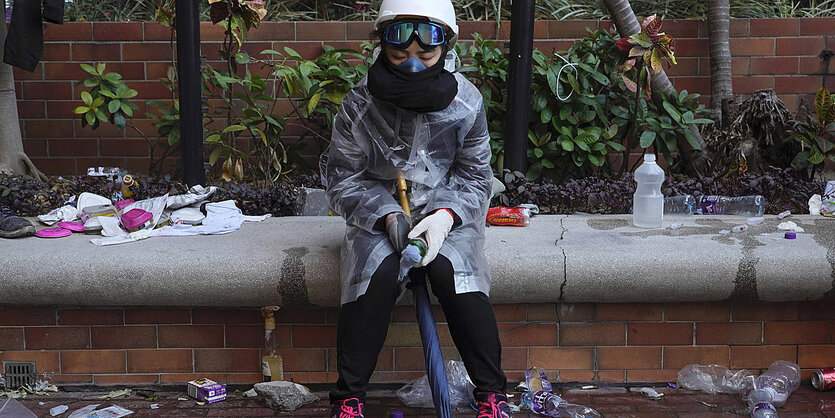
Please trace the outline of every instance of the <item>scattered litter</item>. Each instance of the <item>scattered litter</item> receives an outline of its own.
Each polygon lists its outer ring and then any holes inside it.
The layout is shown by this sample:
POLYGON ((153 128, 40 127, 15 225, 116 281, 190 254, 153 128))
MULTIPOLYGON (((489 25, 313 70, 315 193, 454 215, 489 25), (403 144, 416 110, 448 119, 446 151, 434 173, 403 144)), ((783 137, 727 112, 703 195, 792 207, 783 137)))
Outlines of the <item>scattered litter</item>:
POLYGON ((157 409, 159 408, 159 404, 155 403, 153 404, 151 404, 150 407, 152 409, 157 409))
POLYGON ((188 395, 193 398, 197 399, 198 403, 203 402, 211 403, 218 402, 225 400, 227 395, 226 385, 218 383, 208 378, 203 378, 188 382, 188 395))
POLYGON ((37 416, 16 399, 9 397, 4 401, 0 401, 0 417, 7 418, 37 418, 37 416))
POLYGON ((513 403, 508 403, 508 404, 510 407, 510 412, 514 413, 519 412, 521 412, 521 406, 513 403))
POLYGON ((718 231, 718 233, 723 235, 728 234, 732 233, 731 232, 730 230, 722 230, 718 231))
POLYGON ((256 397, 258 396, 257 393, 254 388, 249 390, 248 390, 242 394, 245 397, 256 397))
POLYGON ((112 391, 106 395, 100 396, 99 399, 103 399, 108 400, 122 396, 130 395, 131 391, 130 389, 122 389, 124 390, 120 390, 112 391))
POLYGON ((748 225, 742 224, 732 227, 732 232, 736 233, 745 231, 748 229, 748 225))
POLYGON ((45 403, 46 402, 40 401, 38 403, 39 406, 43 406, 45 403))
POLYGON ((784 239, 796 239, 796 233, 791 231, 785 232, 784 239))
POLYGON ((675 230, 680 229, 683 225, 683 223, 681 222, 675 222, 670 225, 670 229, 675 230))
POLYGON ((527 208, 532 216, 538 214, 539 214, 539 209, 538 205, 530 203, 526 203, 524 204, 520 204, 519 207, 527 208))
POLYGON ((74 205, 66 205, 55 209, 43 215, 38 215, 38 219, 43 223, 49 226, 51 226, 59 222, 70 222, 79 219, 79 212, 74 205))
MULTIPOLYGON (((463 362, 454 360, 448 360, 446 364, 446 371, 449 389, 449 402, 451 408, 466 407, 470 404, 472 392, 475 387, 471 381, 464 366, 463 362)), ((434 408, 434 404, 432 398, 432 393, 426 374, 422 377, 412 380, 397 391, 398 398, 409 407, 434 408)), ((263 396, 259 389, 259 385, 264 385, 267 383, 259 383, 255 385, 255 389, 263 396)))
POLYGON ((664 394, 658 392, 652 388, 648 387, 645 387, 640 389, 640 393, 646 395, 649 399, 653 400, 657 400, 661 399, 664 395, 664 394))
POLYGON ((549 392, 553 392, 553 386, 547 378, 546 372, 542 369, 535 366, 525 371, 525 378, 529 391, 533 392, 543 390, 549 392))
POLYGON ((178 397, 177 400, 180 401, 186 401, 189 399, 182 397, 178 397))
POLYGON ((723 366, 715 364, 708 365, 694 364, 686 366, 679 371, 678 376, 677 385, 683 388, 693 390, 700 390, 711 394, 722 393, 738 394, 753 387, 753 375, 747 370, 741 370, 734 372, 723 366))
MULTIPOLYGON (((49 412, 51 416, 56 416, 61 414, 67 411, 70 408, 66 405, 60 405, 55 407, 51 408, 49 412)), ((43 404, 42 402, 39 404, 43 404)))
POLYGON ((500 226, 513 226, 524 227, 530 225, 531 210, 525 207, 500 207, 489 208, 486 219, 488 224, 500 226))
POLYGON ((97 408, 101 404, 91 404, 72 412, 67 418, 85 418, 97 408))
POLYGON ((820 215, 822 206, 822 198, 820 194, 815 194, 810 197, 808 203, 809 215, 820 215))
POLYGON ((670 382, 667 383, 669 387, 673 388, 677 388, 677 387, 676 383, 670 382))
POLYGON ((546 391, 537 391, 535 392, 526 392, 521 395, 522 401, 520 406, 532 410, 535 414, 544 415, 551 417, 599 418, 600 414, 591 408, 581 405, 569 403, 557 395, 546 391))
POLYGON ((797 232, 805 232, 803 228, 799 226, 795 223, 791 221, 785 221, 787 222, 783 222, 778 225, 778 229, 783 230, 787 230, 797 232))
POLYGON ((778 216, 779 219, 783 219, 791 215, 791 211, 787 210, 786 211, 779 213, 778 216))
POLYGON ((811 377, 811 382, 814 388, 819 391, 827 391, 835 388, 835 368, 825 368, 821 369, 815 369, 811 377))
POLYGON ((144 398, 148 401, 153 401, 157 400, 157 397, 154 391, 146 390, 137 390, 133 393, 144 398))
POLYGON ((764 217, 751 217, 746 220, 746 224, 751 225, 759 225, 763 223, 764 221, 764 217))
POLYGON ((524 381, 520 381, 516 386, 514 390, 518 392, 524 392, 529 391, 529 389, 526 382, 524 381))
POLYGON ((826 216, 835 216, 835 181, 831 180, 827 181, 822 199, 822 204, 820 213, 826 216))
POLYGON ((93 413, 89 414, 87 418, 117 418, 129 415, 134 413, 134 411, 121 407, 117 405, 112 405, 104 409, 93 411, 93 413))
POLYGON ((700 403, 708 407, 713 408, 717 407, 717 405, 716 404, 712 404, 704 401, 700 401, 700 403))
POLYGON ((597 385, 583 385, 585 386, 581 386, 580 389, 585 390, 599 389, 597 385))

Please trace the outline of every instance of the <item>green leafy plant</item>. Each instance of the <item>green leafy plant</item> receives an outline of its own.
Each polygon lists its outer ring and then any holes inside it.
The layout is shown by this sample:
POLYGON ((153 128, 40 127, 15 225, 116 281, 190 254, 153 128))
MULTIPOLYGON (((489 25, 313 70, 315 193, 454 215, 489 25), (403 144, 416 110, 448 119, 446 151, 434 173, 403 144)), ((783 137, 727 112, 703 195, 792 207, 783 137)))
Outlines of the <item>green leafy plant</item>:
POLYGON ((504 97, 506 97, 506 83, 508 63, 508 58, 498 46, 498 41, 484 39, 479 33, 474 34, 475 43, 469 45, 459 42, 456 46, 457 52, 465 61, 459 72, 468 77, 481 92, 488 122, 492 148, 491 164, 494 168, 496 173, 502 173, 504 169, 504 153, 503 146, 505 114, 504 97))
POLYGON ((270 64, 273 69, 273 74, 281 80, 284 93, 289 99, 292 106, 291 115, 302 123, 290 122, 296 124, 305 130, 298 142, 309 144, 320 144, 320 153, 329 140, 333 127, 333 121, 344 98, 358 81, 367 75, 370 64, 372 45, 366 42, 362 46, 362 52, 349 49, 337 49, 324 44, 322 54, 313 60, 305 60, 293 49, 285 46, 284 53, 273 50, 266 50, 261 53, 269 55, 276 64, 270 64))
MULTIPOLYGON (((149 107, 159 108, 159 115, 151 111, 146 113, 156 120, 155 125, 158 129, 158 136, 152 136, 147 134, 134 123, 134 111, 140 108, 132 101, 139 93, 122 81, 122 75, 117 72, 106 72, 106 64, 99 63, 94 66, 87 64, 80 64, 81 68, 88 73, 90 77, 75 83, 91 89, 80 93, 82 104, 74 109, 74 113, 81 117, 82 126, 89 126, 95 130, 103 123, 111 123, 119 129, 130 129, 138 134, 148 143, 150 160, 149 173, 158 173, 161 168, 161 162, 176 151, 179 138, 179 109, 176 100, 171 104, 159 102, 148 102, 149 107), (160 155, 156 155, 156 150, 160 147, 164 149, 160 155), (160 137, 167 137, 167 141, 160 141, 160 137)), ((166 85, 173 94, 175 86, 173 68, 169 68, 166 85)))
POLYGON ((824 162, 826 158, 835 161, 835 98, 825 87, 821 87, 816 93, 814 101, 814 113, 809 111, 804 103, 794 129, 787 132, 796 140, 801 143, 802 149, 794 158, 792 165, 797 170, 806 170, 811 164, 813 172, 816 166, 824 162))

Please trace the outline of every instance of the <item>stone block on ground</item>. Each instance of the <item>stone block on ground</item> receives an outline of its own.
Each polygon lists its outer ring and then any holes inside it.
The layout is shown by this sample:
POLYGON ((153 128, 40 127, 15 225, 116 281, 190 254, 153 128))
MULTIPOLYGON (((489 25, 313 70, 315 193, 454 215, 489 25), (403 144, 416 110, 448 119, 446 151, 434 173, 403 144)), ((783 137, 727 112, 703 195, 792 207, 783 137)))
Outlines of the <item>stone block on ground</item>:
POLYGON ((304 387, 296 383, 285 381, 273 381, 254 384, 254 388, 258 395, 264 399, 270 408, 285 411, 293 411, 308 403, 314 402, 320 399, 304 387))

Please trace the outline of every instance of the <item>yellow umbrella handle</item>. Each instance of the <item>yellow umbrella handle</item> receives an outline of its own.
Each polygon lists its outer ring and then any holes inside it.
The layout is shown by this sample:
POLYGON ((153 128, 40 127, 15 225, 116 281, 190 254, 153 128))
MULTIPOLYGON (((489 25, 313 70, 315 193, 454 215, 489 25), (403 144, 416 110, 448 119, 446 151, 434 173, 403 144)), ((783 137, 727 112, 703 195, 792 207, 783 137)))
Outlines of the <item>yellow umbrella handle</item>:
POLYGON ((409 203, 407 193, 407 188, 406 181, 402 172, 403 171, 398 170, 397 185, 398 193, 400 201, 400 204, 406 215, 411 216, 410 214, 409 203))

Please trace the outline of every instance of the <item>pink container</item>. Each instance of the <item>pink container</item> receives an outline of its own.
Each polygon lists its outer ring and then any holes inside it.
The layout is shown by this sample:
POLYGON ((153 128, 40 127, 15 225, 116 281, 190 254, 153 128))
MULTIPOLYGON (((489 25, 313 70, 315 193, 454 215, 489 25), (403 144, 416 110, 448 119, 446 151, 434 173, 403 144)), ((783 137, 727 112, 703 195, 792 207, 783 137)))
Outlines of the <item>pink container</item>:
POLYGON ((153 219, 153 214, 144 210, 135 208, 123 214, 121 218, 121 222, 124 227, 130 231, 134 231, 137 230, 153 219))
POLYGON ((68 229, 60 228, 46 228, 36 231, 35 236, 43 238, 54 238, 65 237, 71 235, 72 231, 68 229))
POLYGON ((60 222, 56 225, 61 228, 67 229, 74 232, 84 232, 84 224, 80 222, 60 222))
POLYGON ((126 199, 124 200, 118 201, 113 204, 116 208, 117 210, 121 210, 131 204, 135 203, 134 199, 126 199))

